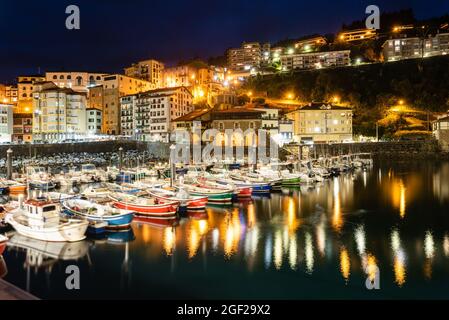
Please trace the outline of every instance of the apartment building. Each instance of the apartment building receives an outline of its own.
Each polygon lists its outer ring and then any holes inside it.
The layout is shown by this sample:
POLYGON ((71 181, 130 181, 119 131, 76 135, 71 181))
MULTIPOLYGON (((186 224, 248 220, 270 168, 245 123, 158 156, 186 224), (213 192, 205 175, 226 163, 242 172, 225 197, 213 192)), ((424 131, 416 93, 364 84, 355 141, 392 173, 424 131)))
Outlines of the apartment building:
POLYGON ((16 113, 31 113, 32 110, 34 85, 35 83, 45 81, 45 76, 41 75, 28 75, 24 76, 19 76, 17 79, 18 98, 16 107, 14 111, 16 113))
POLYGON ((241 71, 248 71, 259 68, 264 61, 268 62, 269 58, 270 48, 270 44, 266 44, 262 45, 257 42, 243 42, 240 48, 236 48, 228 49, 227 54, 227 60, 228 68, 234 71, 240 72, 241 71))
POLYGON ((287 114, 287 118, 294 121, 294 135, 293 139, 297 142, 308 143, 321 143, 344 142, 352 141, 352 119, 353 113, 350 107, 341 106, 323 103, 312 103, 287 114))
POLYGON ((281 63, 282 71, 288 71, 304 69, 316 69, 332 67, 345 66, 350 65, 350 50, 343 50, 339 51, 318 52, 291 54, 288 53, 280 55, 279 58, 281 63))
POLYGON ((12 140, 17 143, 28 142, 28 143, 32 142, 32 127, 33 113, 18 113, 14 112, 13 117, 13 133, 12 140))
POLYGON ((182 87, 163 88, 132 95, 125 96, 120 99, 121 121, 121 130, 123 134, 131 136, 138 140, 145 141, 156 141, 169 142, 170 134, 173 129, 173 120, 193 111, 193 95, 187 88, 182 87))
POLYGON ((420 58, 441 55, 445 55, 449 53, 449 33, 441 33, 426 38, 412 37, 397 38, 386 40, 382 47, 384 59, 384 61, 394 61, 413 58, 420 58))
POLYGON ((103 73, 77 72, 67 72, 46 72, 45 77, 46 81, 50 81, 55 83, 58 87, 65 88, 69 88, 79 92, 88 92, 89 88, 99 85, 103 85, 103 78, 109 74, 103 73))
POLYGON ((13 105, 9 104, 5 104, 1 103, 0 106, 0 143, 7 142, 11 142, 12 140, 13 128, 13 105))
POLYGON ((120 98, 124 96, 148 91, 153 88, 153 84, 147 81, 130 77, 123 75, 116 74, 103 77, 103 86, 102 93, 100 89, 95 92, 101 92, 102 96, 102 118, 103 122, 102 127, 102 133, 107 134, 116 135, 120 134, 121 130, 120 119, 121 121, 120 110, 120 98))
POLYGON ((338 34, 337 41, 344 42, 350 42, 361 41, 374 38, 377 36, 377 31, 374 29, 355 29, 357 30, 353 30, 343 31, 338 34))
POLYGON ((318 37, 315 37, 299 40, 294 43, 294 48, 298 50, 306 52, 311 50, 315 50, 327 44, 327 40, 325 37, 321 36, 316 36, 318 37))
POLYGON ((86 132, 86 93, 81 92, 77 92, 69 88, 61 88, 51 82, 35 83, 35 88, 33 104, 33 141, 42 141, 57 142, 66 139, 77 139, 85 136, 86 132))
POLYGON ((87 108, 86 111, 86 124, 87 134, 92 135, 94 135, 101 134, 102 130, 102 111, 98 109, 94 108, 87 108))
POLYGON ((159 88, 163 86, 163 75, 164 65, 162 62, 152 59, 148 59, 134 63, 130 66, 124 69, 126 76, 140 79, 145 80, 151 83, 154 88, 159 88))
POLYGON ((5 98, 3 99, 3 103, 16 105, 18 101, 18 87, 15 85, 8 85, 6 86, 5 87, 5 98))

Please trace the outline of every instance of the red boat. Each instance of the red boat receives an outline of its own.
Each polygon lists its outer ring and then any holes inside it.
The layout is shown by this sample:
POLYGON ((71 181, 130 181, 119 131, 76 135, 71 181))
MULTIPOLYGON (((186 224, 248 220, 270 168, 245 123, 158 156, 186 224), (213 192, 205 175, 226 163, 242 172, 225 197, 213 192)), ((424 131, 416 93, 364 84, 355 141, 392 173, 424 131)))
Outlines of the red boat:
POLYGON ((206 205, 208 201, 208 196, 190 196, 187 192, 179 190, 178 192, 173 191, 160 188, 154 188, 147 191, 150 195, 160 200, 160 202, 171 202, 176 201, 180 203, 180 207, 186 208, 188 210, 205 210, 206 205))
POLYGON ((0 235, 0 255, 2 255, 5 249, 7 244, 8 238, 2 235, 0 235))
POLYGON ((176 218, 176 214, 180 203, 176 201, 166 202, 161 201, 156 198, 138 197, 133 195, 121 193, 113 193, 108 196, 113 202, 114 207, 122 209, 129 210, 133 211, 135 215, 140 216, 150 217, 154 219, 171 219, 176 218))

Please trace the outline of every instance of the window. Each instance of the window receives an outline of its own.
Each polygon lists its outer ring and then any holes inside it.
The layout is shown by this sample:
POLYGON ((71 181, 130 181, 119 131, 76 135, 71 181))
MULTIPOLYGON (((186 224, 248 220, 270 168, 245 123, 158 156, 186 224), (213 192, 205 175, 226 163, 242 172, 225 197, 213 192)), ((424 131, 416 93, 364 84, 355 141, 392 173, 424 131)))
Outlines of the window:
POLYGON ((57 75, 55 75, 54 74, 53 79, 57 79, 57 75))
POLYGON ((68 75, 67 78, 67 80, 71 80, 71 75, 68 75))
POLYGON ((62 79, 60 80, 64 79, 64 75, 60 75, 59 79, 62 79))

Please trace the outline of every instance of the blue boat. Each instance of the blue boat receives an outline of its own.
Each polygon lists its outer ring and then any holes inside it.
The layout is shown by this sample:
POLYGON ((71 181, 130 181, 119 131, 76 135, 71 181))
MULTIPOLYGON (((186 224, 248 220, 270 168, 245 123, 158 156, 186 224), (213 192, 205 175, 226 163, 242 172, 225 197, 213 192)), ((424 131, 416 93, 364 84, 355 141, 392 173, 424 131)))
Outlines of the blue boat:
POLYGON ((89 221, 94 222, 107 222, 107 229, 125 229, 129 228, 134 216, 132 211, 112 207, 95 203, 87 200, 79 199, 69 199, 63 202, 63 206, 68 213, 81 217, 85 218, 89 221))
POLYGON ((236 186, 238 188, 251 188, 252 190, 252 194, 266 193, 270 193, 272 189, 272 187, 270 183, 260 182, 247 182, 239 180, 231 179, 232 180, 226 179, 217 179, 216 182, 223 185, 227 185, 232 184, 236 186))

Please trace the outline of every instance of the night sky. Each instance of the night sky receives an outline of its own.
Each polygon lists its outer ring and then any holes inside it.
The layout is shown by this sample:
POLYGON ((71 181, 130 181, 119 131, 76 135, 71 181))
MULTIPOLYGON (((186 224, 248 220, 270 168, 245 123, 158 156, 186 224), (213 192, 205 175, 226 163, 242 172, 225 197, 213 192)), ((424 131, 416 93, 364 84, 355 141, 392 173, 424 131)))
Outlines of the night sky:
POLYGON ((377 4, 382 11, 392 11, 411 7, 418 19, 449 14, 449 1, 443 0, 310 0, 306 1, 300 0, 168 0, 69 0, 0 0, 0 25, 1 29, 0 52, 0 82, 11 82, 19 74, 36 74, 40 67, 41 73, 50 70, 121 72, 123 67, 137 60, 153 57, 169 64, 196 56, 204 57, 222 55, 227 48, 239 46, 242 41, 274 42, 287 38, 294 38, 315 33, 336 33, 342 24, 366 18, 365 9, 368 4, 377 4), (81 13, 81 30, 67 30, 65 26, 65 7, 71 4, 79 5, 81 13))

